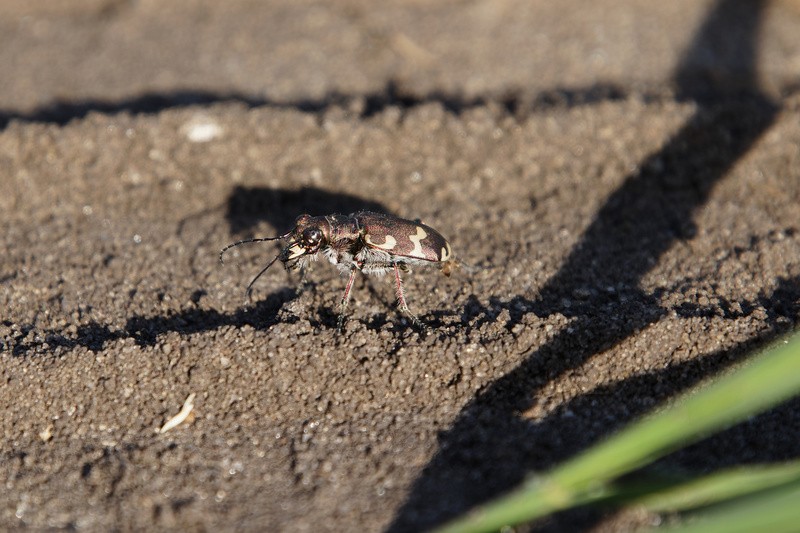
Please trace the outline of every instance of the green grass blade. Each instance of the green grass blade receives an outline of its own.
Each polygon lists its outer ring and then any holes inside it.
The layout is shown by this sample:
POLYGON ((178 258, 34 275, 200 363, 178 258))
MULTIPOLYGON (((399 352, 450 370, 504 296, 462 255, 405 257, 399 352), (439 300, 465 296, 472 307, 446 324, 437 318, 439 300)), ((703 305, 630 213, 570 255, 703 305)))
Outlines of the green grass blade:
POLYGON ((752 496, 738 499, 734 502, 719 506, 712 511, 696 516, 679 525, 665 528, 659 528, 658 532, 681 533, 748 533, 753 532, 786 533, 796 533, 800 527, 800 480, 769 491, 762 492, 752 496))
POLYGON ((638 498, 630 499, 630 503, 641 505, 651 512, 678 512, 718 503, 723 501, 774 488, 783 485, 800 481, 800 460, 794 462, 733 468, 681 483, 664 490, 658 491, 638 498))
POLYGON ((443 527, 440 532, 474 532, 493 531, 505 526, 529 521, 559 510, 586 503, 609 495, 608 483, 621 475, 636 469, 679 448, 773 406, 800 392, 800 335, 795 335, 789 340, 779 341, 767 351, 753 358, 746 364, 716 381, 685 394, 671 406, 630 426, 618 434, 561 465, 547 474, 443 527))

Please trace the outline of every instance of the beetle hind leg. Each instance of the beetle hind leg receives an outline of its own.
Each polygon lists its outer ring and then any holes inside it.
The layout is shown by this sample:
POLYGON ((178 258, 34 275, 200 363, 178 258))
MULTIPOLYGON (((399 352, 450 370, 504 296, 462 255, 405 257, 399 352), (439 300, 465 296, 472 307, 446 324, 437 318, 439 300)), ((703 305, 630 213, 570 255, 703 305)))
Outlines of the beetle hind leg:
POLYGON ((410 310, 405 299, 401 281, 400 270, 404 268, 397 263, 393 263, 395 278, 395 286, 398 305, 399 310, 407 316, 415 326, 420 327, 424 332, 428 329, 424 323, 414 314, 410 310))

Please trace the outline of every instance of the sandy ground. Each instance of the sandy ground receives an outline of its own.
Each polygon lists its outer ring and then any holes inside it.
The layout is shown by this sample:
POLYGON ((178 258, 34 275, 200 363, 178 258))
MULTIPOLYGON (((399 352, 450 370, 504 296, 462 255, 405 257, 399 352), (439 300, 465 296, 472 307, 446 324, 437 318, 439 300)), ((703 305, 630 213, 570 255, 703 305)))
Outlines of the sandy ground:
MULTIPOLYGON (((587 447, 681 391, 739 362, 752 350, 796 326, 800 315, 800 6, 795 1, 559 2, 387 2, 379 9, 367 2, 137 1, 92 0, 39 2, 7 0, 0 3, 0 240, 0 349, 0 529, 291 531, 420 531, 441 523, 587 447), (236 248, 222 267, 216 254, 228 241, 285 232, 299 214, 349 213, 365 208, 421 219, 447 236, 460 260, 475 267, 447 278, 434 270, 415 269, 404 282, 410 305, 433 331, 426 335, 396 312, 391 277, 357 279, 344 333, 336 334, 337 305, 346 280, 326 261, 313 265, 303 292, 296 276, 276 267, 257 282, 250 305, 243 302, 245 285, 279 249, 275 243, 236 248), (194 410, 181 426, 158 432, 192 394, 194 410)), ((662 464, 688 473, 731 465, 796 458, 800 452, 800 404, 793 402, 665 459, 662 464)), ((655 521, 647 515, 583 512, 560 515, 536 526, 555 531, 617 531, 655 521)))

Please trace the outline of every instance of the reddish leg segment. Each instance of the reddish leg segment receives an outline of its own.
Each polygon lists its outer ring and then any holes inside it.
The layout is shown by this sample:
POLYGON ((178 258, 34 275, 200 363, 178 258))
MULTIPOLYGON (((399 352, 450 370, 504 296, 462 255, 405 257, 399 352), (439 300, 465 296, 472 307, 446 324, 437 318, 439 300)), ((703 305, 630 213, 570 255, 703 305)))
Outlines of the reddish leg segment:
POLYGON ((344 323, 344 319, 350 292, 356 275, 357 270, 355 267, 351 269, 350 276, 343 295, 340 306, 340 312, 337 325, 337 329, 340 333, 344 323))
POLYGON ((397 263, 393 263, 395 276, 396 287, 396 293, 398 302, 398 306, 401 312, 407 315, 412 322, 412 323, 425 329, 424 325, 421 322, 410 310, 405 299, 403 291, 399 268, 397 263))

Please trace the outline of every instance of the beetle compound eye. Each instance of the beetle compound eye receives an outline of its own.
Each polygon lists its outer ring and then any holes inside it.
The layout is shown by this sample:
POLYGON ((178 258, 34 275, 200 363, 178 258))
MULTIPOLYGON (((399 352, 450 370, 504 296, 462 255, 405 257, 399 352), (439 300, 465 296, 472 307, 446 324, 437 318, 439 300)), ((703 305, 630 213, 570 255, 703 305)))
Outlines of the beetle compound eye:
POLYGON ((309 228, 304 230, 302 236, 303 242, 306 247, 311 247, 315 246, 319 244, 322 238, 322 233, 319 229, 315 228, 309 228))

